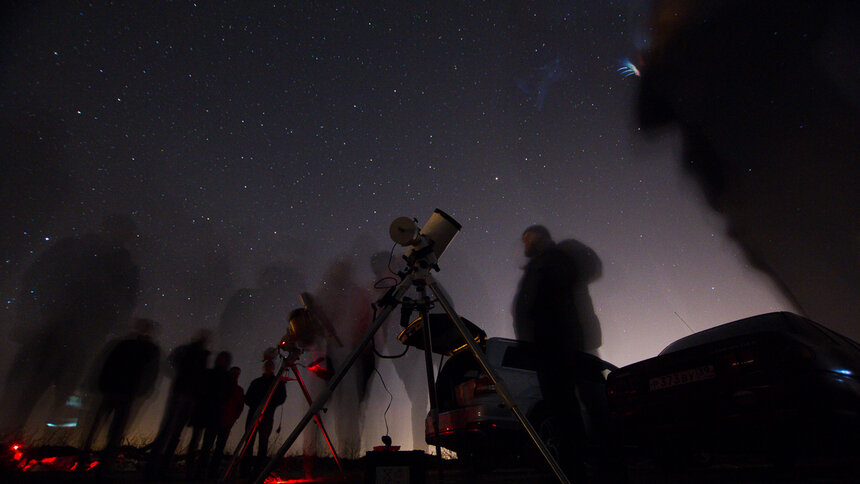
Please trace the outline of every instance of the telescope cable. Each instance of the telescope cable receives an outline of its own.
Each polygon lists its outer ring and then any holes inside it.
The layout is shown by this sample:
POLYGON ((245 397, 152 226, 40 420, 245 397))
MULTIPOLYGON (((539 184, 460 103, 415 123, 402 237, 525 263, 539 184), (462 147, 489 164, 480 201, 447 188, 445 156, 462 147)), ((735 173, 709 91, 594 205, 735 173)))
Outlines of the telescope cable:
POLYGON ((374 366, 374 370, 379 378, 382 385, 389 397, 389 401, 385 410, 383 414, 384 421, 386 429, 386 436, 389 435, 389 425, 387 419, 387 414, 392 404, 393 400, 393 396, 387 386, 381 374, 378 369, 374 366))
MULTIPOLYGON (((390 355, 386 355, 382 354, 377 350, 375 342, 375 338, 371 339, 372 349, 375 355, 380 358, 385 359, 395 359, 403 357, 409 349, 409 345, 404 345, 404 349, 402 353, 398 354, 390 355)), ((375 320, 377 315, 377 308, 375 304, 372 305, 373 315, 373 320, 375 320)))

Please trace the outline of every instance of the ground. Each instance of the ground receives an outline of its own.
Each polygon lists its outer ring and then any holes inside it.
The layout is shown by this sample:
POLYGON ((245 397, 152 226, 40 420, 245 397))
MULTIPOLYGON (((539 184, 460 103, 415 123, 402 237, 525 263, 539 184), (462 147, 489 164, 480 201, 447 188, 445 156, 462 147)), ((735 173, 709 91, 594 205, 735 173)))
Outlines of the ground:
MULTIPOLYGON (((662 483, 756 483, 760 482, 823 483, 853 482, 860 471, 860 458, 832 460, 797 461, 778 467, 751 457, 728 459, 724 456, 700 456, 699 460, 688 465, 659 466, 656 462, 645 459, 632 459, 620 464, 624 471, 597 482, 662 483)), ((475 473, 465 468, 455 459, 440 461, 429 455, 411 459, 418 471, 410 476, 407 470, 382 461, 404 457, 387 455, 381 460, 375 455, 357 460, 343 462, 344 472, 340 472, 332 459, 315 459, 313 467, 313 478, 306 478, 302 459, 297 457, 283 459, 275 474, 266 479, 268 484, 309 483, 375 483, 380 484, 413 482, 431 484, 461 484, 557 482, 548 470, 538 470, 522 467, 497 469, 491 472, 475 473), (374 468, 373 463, 384 464, 374 468)), ((72 469, 78 454, 78 450, 70 447, 42 447, 34 449, 13 449, 9 446, 9 451, 3 454, 3 465, 0 471, 0 482, 41 484, 66 482, 125 483, 145 482, 140 468, 146 453, 134 447, 125 447, 113 470, 99 471, 96 454, 87 466, 88 470, 72 469)), ((180 456, 173 474, 163 483, 186 482, 183 457, 180 456)), ((246 477, 237 477, 228 481, 238 484, 246 484, 254 481, 246 477)))

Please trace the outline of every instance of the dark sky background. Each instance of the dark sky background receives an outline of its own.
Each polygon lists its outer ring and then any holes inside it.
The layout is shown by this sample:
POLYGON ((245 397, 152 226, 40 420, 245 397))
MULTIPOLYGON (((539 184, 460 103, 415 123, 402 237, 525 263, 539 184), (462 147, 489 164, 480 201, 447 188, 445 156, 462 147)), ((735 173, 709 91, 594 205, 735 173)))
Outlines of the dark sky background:
MULTIPOLYGON (((214 327, 227 299, 236 288, 253 286, 257 273, 272 261, 285 261, 302 270, 305 288, 315 288, 328 261, 349 253, 364 261, 372 251, 389 249, 388 224, 404 214, 424 221, 438 206, 464 225, 442 260, 440 278, 462 314, 496 336, 512 336, 510 306, 523 263, 518 236, 531 223, 545 223, 557 239, 576 238, 593 247, 605 263, 603 277, 590 290, 605 335, 601 355, 618 366, 650 357, 679 337, 729 320, 790 307, 765 277, 752 270, 676 163, 680 144, 673 134, 651 141, 637 131, 632 110, 638 78, 617 72, 622 61, 644 45, 638 5, 627 2, 480 2, 435 2, 431 7, 379 0, 375 2, 126 2, 32 2, 4 13, 0 57, 0 111, 3 133, 2 331, 11 331, 19 273, 58 238, 94 230, 106 213, 131 213, 141 230, 133 252, 142 269, 143 292, 136 314, 162 321, 161 343, 167 350, 186 340, 198 327, 214 327)), ((370 264, 359 262, 361 283, 371 284, 370 264)), ((274 343, 284 330, 277 325, 264 338, 274 343)))

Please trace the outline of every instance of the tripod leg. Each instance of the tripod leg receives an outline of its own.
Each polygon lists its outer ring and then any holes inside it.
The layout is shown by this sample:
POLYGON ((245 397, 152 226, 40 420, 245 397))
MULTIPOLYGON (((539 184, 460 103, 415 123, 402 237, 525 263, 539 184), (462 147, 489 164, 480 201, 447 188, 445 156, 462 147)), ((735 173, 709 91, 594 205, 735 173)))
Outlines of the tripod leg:
POLYGON ((452 306, 430 274, 426 274, 427 284, 436 297, 467 344, 482 368, 492 380, 499 395, 515 415, 543 456, 560 482, 564 484, 569 484, 570 482, 533 427, 516 404, 507 388, 495 371, 488 363, 483 352, 474 341, 474 337, 454 310, 452 306))
MULTIPOLYGON (((313 418, 315 422, 320 429, 324 437, 332 455, 342 475, 344 474, 339 458, 333 446, 322 421, 321 417, 316 413, 313 418)), ((297 367, 294 364, 291 368, 301 389, 306 400, 309 405, 313 404, 312 399, 298 371, 297 367)))
MULTIPOLYGON (((278 462, 285 454, 297 439, 299 435, 316 413, 320 412, 331 396, 338 385, 360 356, 367 348, 375 334, 383 324, 397 304, 391 304, 384 306, 371 327, 332 379, 327 387, 317 398, 297 424, 293 431, 269 461, 267 465, 254 482, 254 484, 262 484, 278 462)), ((400 300, 412 284, 412 277, 410 276, 399 285, 393 296, 394 300, 400 300)))
POLYGON ((247 427, 245 433, 237 446, 230 463, 222 479, 226 480, 230 477, 247 451, 257 429, 262 419, 263 414, 276 390, 277 386, 280 382, 282 377, 286 375, 288 368, 286 360, 282 360, 282 365, 278 372, 278 376, 271 385, 266 398, 258 407, 255 411, 255 417, 251 426, 247 427))
POLYGON ((424 323, 422 328, 424 347, 425 365, 429 398, 431 419, 434 429, 436 454, 441 464, 442 455, 439 440, 439 424, 438 397, 435 385, 434 371, 432 355, 432 338, 428 314, 427 305, 428 304, 425 285, 422 281, 415 284, 419 296, 419 313, 424 323))

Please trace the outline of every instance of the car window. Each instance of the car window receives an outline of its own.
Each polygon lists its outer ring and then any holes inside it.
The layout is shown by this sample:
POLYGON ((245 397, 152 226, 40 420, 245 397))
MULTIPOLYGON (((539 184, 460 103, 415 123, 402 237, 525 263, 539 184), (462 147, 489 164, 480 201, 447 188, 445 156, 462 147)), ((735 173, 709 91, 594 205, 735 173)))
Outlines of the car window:
POLYGON ((509 346, 504 353, 502 361, 502 366, 510 368, 525 370, 536 371, 536 360, 533 352, 526 348, 518 346, 509 346))
POLYGON ((805 320, 813 327, 825 335, 831 340, 841 345, 845 345, 851 347, 855 350, 860 350, 860 345, 856 342, 819 324, 809 320, 805 320))

